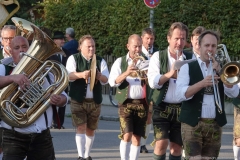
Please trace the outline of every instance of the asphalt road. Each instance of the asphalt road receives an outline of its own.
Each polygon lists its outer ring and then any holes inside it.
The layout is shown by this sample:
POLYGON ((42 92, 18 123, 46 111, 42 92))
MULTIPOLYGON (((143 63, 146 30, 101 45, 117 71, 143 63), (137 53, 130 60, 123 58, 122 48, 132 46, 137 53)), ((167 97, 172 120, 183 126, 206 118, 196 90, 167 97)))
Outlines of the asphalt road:
MULTIPOLYGON (((119 146, 120 140, 118 139, 119 129, 119 123, 117 117, 117 108, 110 106, 103 106, 101 116, 104 120, 100 120, 99 127, 96 131, 96 135, 91 154, 89 155, 95 160, 104 160, 108 159, 115 160, 120 160, 119 151, 119 146), (105 121, 110 120, 112 121, 105 121)), ((76 147, 75 138, 75 130, 72 126, 71 118, 66 116, 64 125, 65 129, 57 130, 59 129, 51 129, 51 133, 52 133, 56 156, 57 160, 76 160, 78 156, 76 147)), ((233 160, 232 143, 232 116, 230 116, 229 124, 224 127, 223 128, 222 145, 219 157, 219 159, 226 160, 233 160)), ((149 137, 147 141, 147 147, 151 153, 145 154, 140 154, 139 160, 151 160, 152 156, 153 148, 149 145, 153 139, 153 130, 152 130, 149 137)), ((66 112, 67 116, 69 113, 69 109, 67 109, 66 112)))

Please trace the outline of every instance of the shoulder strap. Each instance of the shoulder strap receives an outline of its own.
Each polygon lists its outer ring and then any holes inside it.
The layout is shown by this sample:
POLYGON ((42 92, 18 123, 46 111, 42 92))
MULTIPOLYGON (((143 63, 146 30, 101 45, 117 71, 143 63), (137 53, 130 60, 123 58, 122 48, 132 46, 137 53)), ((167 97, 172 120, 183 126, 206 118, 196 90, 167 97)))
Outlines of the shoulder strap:
POLYGON ((5 67, 5 74, 6 76, 11 74, 12 70, 13 72, 14 67, 6 65, 4 65, 5 67))
MULTIPOLYGON (((56 106, 57 107, 56 105, 52 105, 52 109, 54 113, 52 113, 56 115, 56 120, 58 127, 59 130, 61 128, 59 116, 57 112, 56 106)), ((48 128, 48 121, 46 112, 45 110, 44 115, 46 123, 46 127, 48 128)), ((49 76, 47 73, 46 77, 49 83, 50 85, 51 83, 51 81, 49 76)))

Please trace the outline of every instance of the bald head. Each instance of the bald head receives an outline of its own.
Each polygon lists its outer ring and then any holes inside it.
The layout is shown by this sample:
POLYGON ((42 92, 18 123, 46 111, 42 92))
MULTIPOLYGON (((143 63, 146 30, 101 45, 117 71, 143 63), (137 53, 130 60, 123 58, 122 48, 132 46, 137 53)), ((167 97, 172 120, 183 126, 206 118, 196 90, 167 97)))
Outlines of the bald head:
POLYGON ((27 39, 21 36, 17 36, 13 38, 10 45, 11 51, 12 56, 15 63, 16 65, 20 60, 21 59, 20 54, 22 52, 27 52, 27 51, 29 48, 29 44, 27 39))
POLYGON ((140 40, 141 42, 141 38, 138 34, 134 34, 130 36, 129 35, 128 42, 129 43, 131 43, 132 40, 140 40))
POLYGON ((142 40, 140 36, 136 34, 131 35, 128 39, 128 42, 127 47, 129 51, 129 54, 130 58, 133 58, 139 55, 142 51, 142 40))

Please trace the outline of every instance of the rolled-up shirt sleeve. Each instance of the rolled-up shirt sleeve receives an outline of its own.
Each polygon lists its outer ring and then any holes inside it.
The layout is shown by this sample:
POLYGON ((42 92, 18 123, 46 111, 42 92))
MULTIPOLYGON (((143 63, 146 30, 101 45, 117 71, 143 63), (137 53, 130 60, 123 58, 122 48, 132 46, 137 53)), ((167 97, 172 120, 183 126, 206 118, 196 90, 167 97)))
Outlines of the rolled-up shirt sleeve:
MULTIPOLYGON (((54 83, 55 83, 55 77, 51 72, 48 74, 50 81, 51 84, 47 83, 49 84, 46 85, 50 85, 54 83)), ((64 95, 66 98, 67 99, 64 106, 68 105, 67 104, 69 99, 67 93, 64 91, 63 90, 60 94, 64 95)), ((47 88, 48 86, 45 87, 47 88)), ((47 82, 48 82, 48 81, 47 80, 47 82)))
POLYGON ((116 87, 120 86, 121 83, 117 84, 115 82, 116 78, 120 75, 122 74, 121 68, 120 67, 122 58, 117 58, 115 62, 113 64, 111 68, 110 75, 109 73, 109 78, 108 82, 111 87, 116 87))
MULTIPOLYGON (((68 59, 66 64, 66 68, 68 72, 68 74, 73 73, 71 72, 76 72, 76 63, 74 58, 72 54, 68 59)), ((76 80, 69 80, 70 82, 74 82, 76 80)))
POLYGON ((154 53, 151 58, 149 63, 148 72, 147 77, 148 75, 148 82, 150 87, 154 89, 158 89, 162 88, 162 85, 159 85, 158 83, 162 75, 160 73, 160 66, 159 55, 159 51, 158 51, 154 53))
POLYGON ((238 96, 239 92, 239 88, 237 84, 235 84, 235 86, 234 84, 232 88, 227 88, 224 84, 224 93, 230 98, 234 98, 238 96))
MULTIPOLYGON (((103 59, 102 58, 101 65, 101 74, 107 77, 108 80, 109 77, 109 72, 107 64, 105 60, 103 59)), ((104 85, 108 83, 108 81, 105 83, 104 83, 100 81, 101 84, 104 85)))
MULTIPOLYGON (((68 74, 73 73, 71 72, 76 72, 76 62, 72 54, 68 59, 66 64, 66 68, 68 72, 68 74)), ((107 64, 105 60, 103 58, 100 65, 100 70, 101 74, 107 77, 108 79, 109 77, 109 72, 107 64)), ((101 84, 104 85, 108 83, 108 81, 105 83, 104 83, 100 81, 101 84)), ((70 82, 74 82, 76 80, 70 80, 70 82)))
POLYGON ((192 99, 193 96, 188 98, 185 97, 185 94, 189 86, 189 80, 190 82, 189 73, 189 66, 190 65, 186 64, 181 67, 179 72, 178 75, 176 82, 176 90, 175 94, 176 94, 177 101, 185 101, 191 99, 192 99))

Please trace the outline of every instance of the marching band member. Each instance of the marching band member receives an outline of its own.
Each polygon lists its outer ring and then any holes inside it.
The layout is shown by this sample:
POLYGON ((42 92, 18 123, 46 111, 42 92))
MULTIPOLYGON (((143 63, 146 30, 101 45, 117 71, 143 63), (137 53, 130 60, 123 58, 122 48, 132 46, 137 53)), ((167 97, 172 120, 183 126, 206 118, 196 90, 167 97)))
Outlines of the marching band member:
POLYGON ((196 61, 186 64, 182 66, 178 75, 176 91, 176 99, 179 101, 183 101, 180 114, 179 119, 182 125, 181 130, 186 159, 217 159, 220 150, 221 144, 222 127, 227 123, 224 108, 224 92, 228 97, 233 98, 237 96, 239 92, 237 85, 227 85, 222 83, 222 81, 216 82, 221 78, 217 75, 214 75, 214 80, 212 77, 214 73, 213 70, 214 70, 218 73, 220 70, 220 66, 214 58, 216 53, 219 40, 219 36, 215 31, 205 30, 198 38, 200 49, 200 56, 196 61), (213 89, 213 81, 215 85, 219 87, 219 91, 221 102, 222 107, 220 107, 219 102, 215 101, 215 97, 217 88, 213 89), (209 55, 210 52, 213 55, 209 55))
MULTIPOLYGON (((239 95, 235 98, 234 98, 232 102, 234 106, 234 119, 233 136, 233 146, 234 160, 240 160, 240 107, 239 109, 240 105, 240 95, 239 95)), ((240 88, 240 83, 238 83, 238 87, 240 88)))
POLYGON ((121 140, 120 145, 120 152, 121 160, 128 160, 130 156, 130 160, 137 160, 139 155, 140 147, 140 141, 141 137, 145 138, 145 132, 148 109, 148 106, 146 100, 146 82, 133 74, 136 73, 136 67, 142 60, 136 59, 140 54, 142 50, 142 41, 139 35, 133 33, 128 39, 127 47, 128 51, 127 55, 124 56, 117 59, 112 66, 109 78, 109 83, 111 87, 117 87, 117 91, 115 97, 119 104, 119 108, 120 126, 121 134, 118 136, 121 140))
POLYGON ((78 160, 92 160, 90 153, 93 142, 94 142, 95 132, 98 126, 98 122, 100 114, 101 109, 102 97, 102 85, 108 84, 108 79, 109 73, 106 61, 102 58, 96 55, 96 78, 93 90, 90 90, 90 81, 91 77, 90 68, 95 52, 95 41, 91 35, 85 35, 80 38, 79 43, 79 51, 81 52, 70 56, 67 61, 66 68, 69 73, 69 78, 71 82, 69 95, 71 98, 71 108, 73 125, 77 128, 76 131, 76 143, 79 157, 78 160))
MULTIPOLYGON (((3 159, 9 160, 16 159, 24 159, 27 155, 27 159, 42 160, 42 159, 49 160, 55 160, 54 150, 53 146, 52 139, 49 128, 51 124, 52 120, 52 109, 50 106, 35 122, 27 127, 20 128, 14 127, 8 124, 2 119, 2 124, 3 130, 1 140, 2 138, 3 155, 3 159)), ((29 86, 30 82, 27 76, 23 74, 19 74, 9 75, 12 70, 19 62, 21 58, 20 53, 23 52, 28 52, 29 44, 26 38, 20 36, 16 36, 12 41, 10 45, 11 49, 11 53, 13 61, 12 65, 0 64, 0 87, 1 89, 7 86, 12 83, 17 84, 21 89, 25 89, 25 87, 29 86)), ((68 97, 66 93, 62 91, 62 94, 57 95, 55 94, 50 96, 50 103, 60 107, 66 105, 68 97)), ((50 84, 49 83, 53 82, 54 78, 52 74, 49 74, 49 82, 46 77, 42 86, 45 90, 50 84)), ((23 113, 25 108, 22 109, 23 113)))
POLYGON ((179 113, 181 109, 181 101, 177 100, 175 95, 176 85, 177 72, 174 67, 175 61, 180 60, 191 59, 193 54, 183 52, 184 47, 188 36, 188 27, 180 22, 176 22, 171 25, 168 32, 167 38, 169 45, 167 49, 162 51, 155 52, 151 58, 149 63, 148 74, 148 79, 150 87, 154 89, 152 97, 153 103, 154 101, 152 120, 153 120, 154 136, 154 140, 152 145, 155 145, 154 152, 153 156, 154 160, 165 160, 166 156, 166 151, 170 140, 170 151, 169 160, 181 160, 182 145, 181 132, 181 124, 178 120, 179 113))
MULTIPOLYGON (((142 30, 142 34, 141 36, 143 44, 142 45, 142 52, 148 59, 149 60, 151 58, 152 54, 159 50, 153 46, 155 39, 155 33, 153 29, 151 28, 146 28, 142 30)), ((146 147, 147 138, 148 138, 151 128, 152 122, 152 107, 153 103, 152 101, 148 99, 149 110, 148 115, 146 129, 146 134, 145 132, 146 138, 146 139, 142 137, 141 140, 141 144, 140 153, 148 153, 148 151, 146 147)), ((148 84, 147 87, 147 95, 151 94, 151 89, 148 84)))

